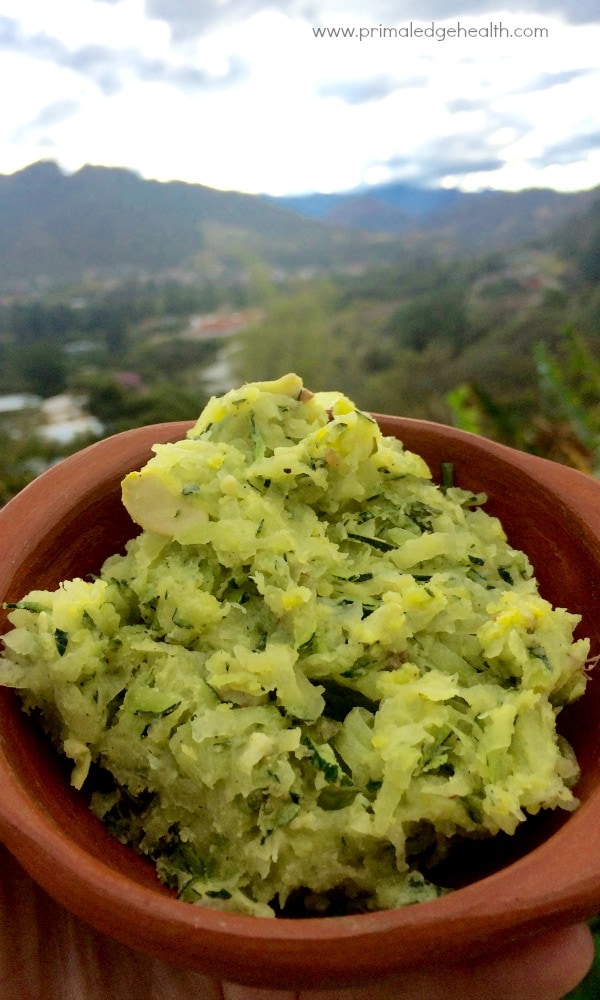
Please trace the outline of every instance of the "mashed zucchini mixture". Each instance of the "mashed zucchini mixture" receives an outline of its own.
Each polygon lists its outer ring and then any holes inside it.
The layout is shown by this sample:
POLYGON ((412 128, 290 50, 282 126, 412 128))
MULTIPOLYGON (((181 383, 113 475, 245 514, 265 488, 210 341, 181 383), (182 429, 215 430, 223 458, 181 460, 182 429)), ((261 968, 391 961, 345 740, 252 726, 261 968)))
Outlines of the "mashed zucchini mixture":
POLYGON ((296 375, 249 385, 212 399, 185 440, 157 447, 149 464, 123 481, 123 502, 143 531, 93 579, 66 581, 54 592, 34 591, 12 607, 0 682, 19 689, 26 711, 37 710, 57 746, 74 762, 72 781, 93 791, 92 806, 119 838, 154 859, 159 876, 186 901, 261 916, 280 914, 292 901, 315 913, 397 907, 439 895, 423 871, 457 837, 513 833, 526 816, 542 809, 573 809, 577 763, 554 727, 559 710, 584 692, 587 640, 572 641, 578 617, 550 606, 539 594, 526 556, 510 546, 498 521, 483 511, 484 496, 434 485, 424 461, 381 433, 375 421, 339 393, 307 393, 296 375))

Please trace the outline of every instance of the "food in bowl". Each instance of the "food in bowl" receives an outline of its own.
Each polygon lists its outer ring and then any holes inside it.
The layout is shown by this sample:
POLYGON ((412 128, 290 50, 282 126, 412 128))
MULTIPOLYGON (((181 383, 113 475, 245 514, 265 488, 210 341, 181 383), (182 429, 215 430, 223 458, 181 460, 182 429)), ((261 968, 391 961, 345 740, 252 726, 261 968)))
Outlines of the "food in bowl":
POLYGON ((276 381, 246 385, 210 402, 184 440, 156 447, 153 459, 123 480, 123 503, 142 532, 106 561, 97 578, 65 580, 57 590, 15 595, 0 673, 0 682, 18 690, 25 709, 38 715, 57 746, 73 763, 72 782, 93 789, 92 806, 118 838, 154 860, 159 876, 187 902, 258 916, 346 913, 401 907, 446 893, 427 875, 459 840, 514 833, 527 817, 545 809, 574 810, 578 767, 573 752, 556 730, 557 713, 585 691, 589 642, 573 636, 579 617, 541 598, 528 558, 511 546, 498 520, 484 512, 485 496, 449 484, 435 485, 425 461, 382 432, 375 420, 338 392, 309 394, 295 374, 276 381))

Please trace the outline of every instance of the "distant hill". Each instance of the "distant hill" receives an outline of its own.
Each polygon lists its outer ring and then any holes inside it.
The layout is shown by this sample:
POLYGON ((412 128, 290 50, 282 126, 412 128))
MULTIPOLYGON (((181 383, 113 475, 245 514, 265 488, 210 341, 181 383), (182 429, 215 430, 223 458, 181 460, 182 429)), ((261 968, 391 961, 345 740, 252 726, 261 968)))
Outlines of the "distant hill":
POLYGON ((302 216, 259 196, 217 190, 195 184, 146 180, 126 169, 86 166, 70 176, 63 173, 54 162, 43 160, 11 175, 0 175, 0 287, 18 283, 76 281, 85 276, 105 277, 142 274, 153 275, 184 269, 209 271, 213 276, 241 266, 240 262, 258 258, 283 271, 342 268, 376 259, 382 242, 348 232, 302 216))
POLYGON ((419 188, 404 184, 389 184, 349 193, 280 198, 221 191, 197 184, 146 180, 130 170, 89 165, 68 176, 53 161, 41 161, 10 175, 0 175, 0 290, 54 287, 87 279, 174 276, 221 278, 238 277, 255 261, 265 262, 275 274, 317 275, 325 272, 356 271, 377 263, 391 263, 426 245, 453 256, 509 249, 544 237, 586 210, 599 195, 600 189, 570 195, 543 189, 513 193, 488 191, 474 194, 453 190, 419 188))
POLYGON ((552 235, 552 243, 557 252, 574 266, 584 282, 594 285, 600 285, 600 189, 595 189, 595 198, 581 213, 568 219, 552 235))
POLYGON ((349 219, 348 223, 357 216, 356 206, 364 206, 364 217, 362 221, 366 228, 380 228, 376 214, 374 227, 368 213, 370 207, 377 213, 383 208, 393 211, 391 217, 401 227, 403 219, 405 223, 423 218, 463 201, 469 196, 457 189, 425 188, 404 183, 393 183, 361 188, 343 193, 318 193, 294 196, 284 196, 272 199, 284 206, 306 216, 327 221, 349 219))
POLYGON ((528 189, 517 192, 491 191, 469 193, 454 189, 430 189, 399 183, 371 187, 346 193, 293 196, 276 199, 281 205, 302 215, 340 227, 345 226, 365 232, 380 232, 401 237, 418 234, 435 238, 439 245, 455 251, 476 253, 490 249, 503 250, 544 237, 574 215, 584 211, 600 194, 600 187, 590 191, 563 193, 548 189, 528 189))

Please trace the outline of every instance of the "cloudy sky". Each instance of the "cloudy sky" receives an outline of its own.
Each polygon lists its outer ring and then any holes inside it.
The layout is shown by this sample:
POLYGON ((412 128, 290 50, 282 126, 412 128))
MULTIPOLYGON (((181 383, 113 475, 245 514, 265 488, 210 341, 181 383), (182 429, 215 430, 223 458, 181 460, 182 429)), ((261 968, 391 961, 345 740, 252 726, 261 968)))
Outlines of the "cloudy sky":
POLYGON ((40 159, 53 159, 70 172, 87 163, 129 167, 148 178, 186 180, 225 189, 278 194, 342 190, 393 180, 474 190, 489 187, 514 190, 535 185, 574 191, 600 185, 600 0, 457 0, 375 0, 367 5, 356 0, 101 0, 0 0, 0 173, 10 173, 40 159))

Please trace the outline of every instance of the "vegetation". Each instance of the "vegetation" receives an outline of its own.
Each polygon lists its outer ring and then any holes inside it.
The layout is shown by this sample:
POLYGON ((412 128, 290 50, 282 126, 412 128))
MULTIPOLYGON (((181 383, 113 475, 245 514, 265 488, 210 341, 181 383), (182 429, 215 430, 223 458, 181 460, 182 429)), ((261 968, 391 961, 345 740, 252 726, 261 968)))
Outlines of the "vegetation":
POLYGON ((385 240, 354 231, 339 230, 289 210, 271 199, 176 181, 166 182, 146 180, 129 170, 88 165, 68 176, 52 161, 40 161, 10 175, 0 175, 0 287, 22 288, 24 281, 44 287, 50 281, 57 284, 82 283, 91 278, 117 280, 124 274, 143 276, 161 274, 232 275, 243 269, 249 256, 257 255, 278 269, 331 268, 376 260, 395 252, 394 239, 385 240))
MULTIPOLYGON (((255 258, 237 280, 134 279, 74 290, 68 294, 8 296, 0 307, 0 394, 26 393, 43 398, 67 392, 86 399, 87 411, 100 421, 105 435, 141 424, 195 417, 210 394, 241 381, 276 377, 286 370, 296 370, 313 390, 336 387, 354 398, 360 407, 376 412, 394 412, 453 424, 596 475, 600 474, 600 279, 592 265, 600 231, 600 202, 587 214, 577 243, 571 229, 558 232, 554 241, 503 254, 496 252, 462 260, 448 260, 444 254, 418 246, 396 264, 380 265, 351 274, 274 279, 267 266, 255 258)), ((79 438, 60 448, 36 436, 31 417, 0 413, 0 500, 5 500, 43 467, 84 442, 79 438)))
MULTIPOLYGON (((575 224, 561 225, 550 238, 511 251, 490 250, 472 257, 454 258, 430 242, 406 243, 396 262, 362 265, 348 271, 289 277, 249 250, 238 250, 244 265, 232 277, 205 266, 203 275, 134 277, 101 282, 87 279, 66 291, 12 293, 0 302, 0 394, 28 393, 44 398, 67 392, 86 398, 88 411, 101 421, 106 435, 137 424, 195 416, 211 392, 243 380, 277 377, 283 370, 296 370, 313 389, 337 387, 352 396, 362 408, 453 423, 596 474, 599 468, 600 314, 600 200, 596 200, 575 224), (233 322, 200 326, 193 319, 213 315, 233 322)), ((49 457, 47 444, 38 446, 37 466, 29 453, 37 447, 12 416, 0 414, 0 429, 4 442, 1 474, 5 497, 49 457)), ((104 185, 105 196, 161 198, 167 193, 119 172, 84 173, 75 186, 47 165, 42 171, 46 183, 83 194, 104 185)), ((170 204, 180 208, 203 192, 169 189, 170 204)), ((34 183, 26 170, 13 183, 34 183)))

